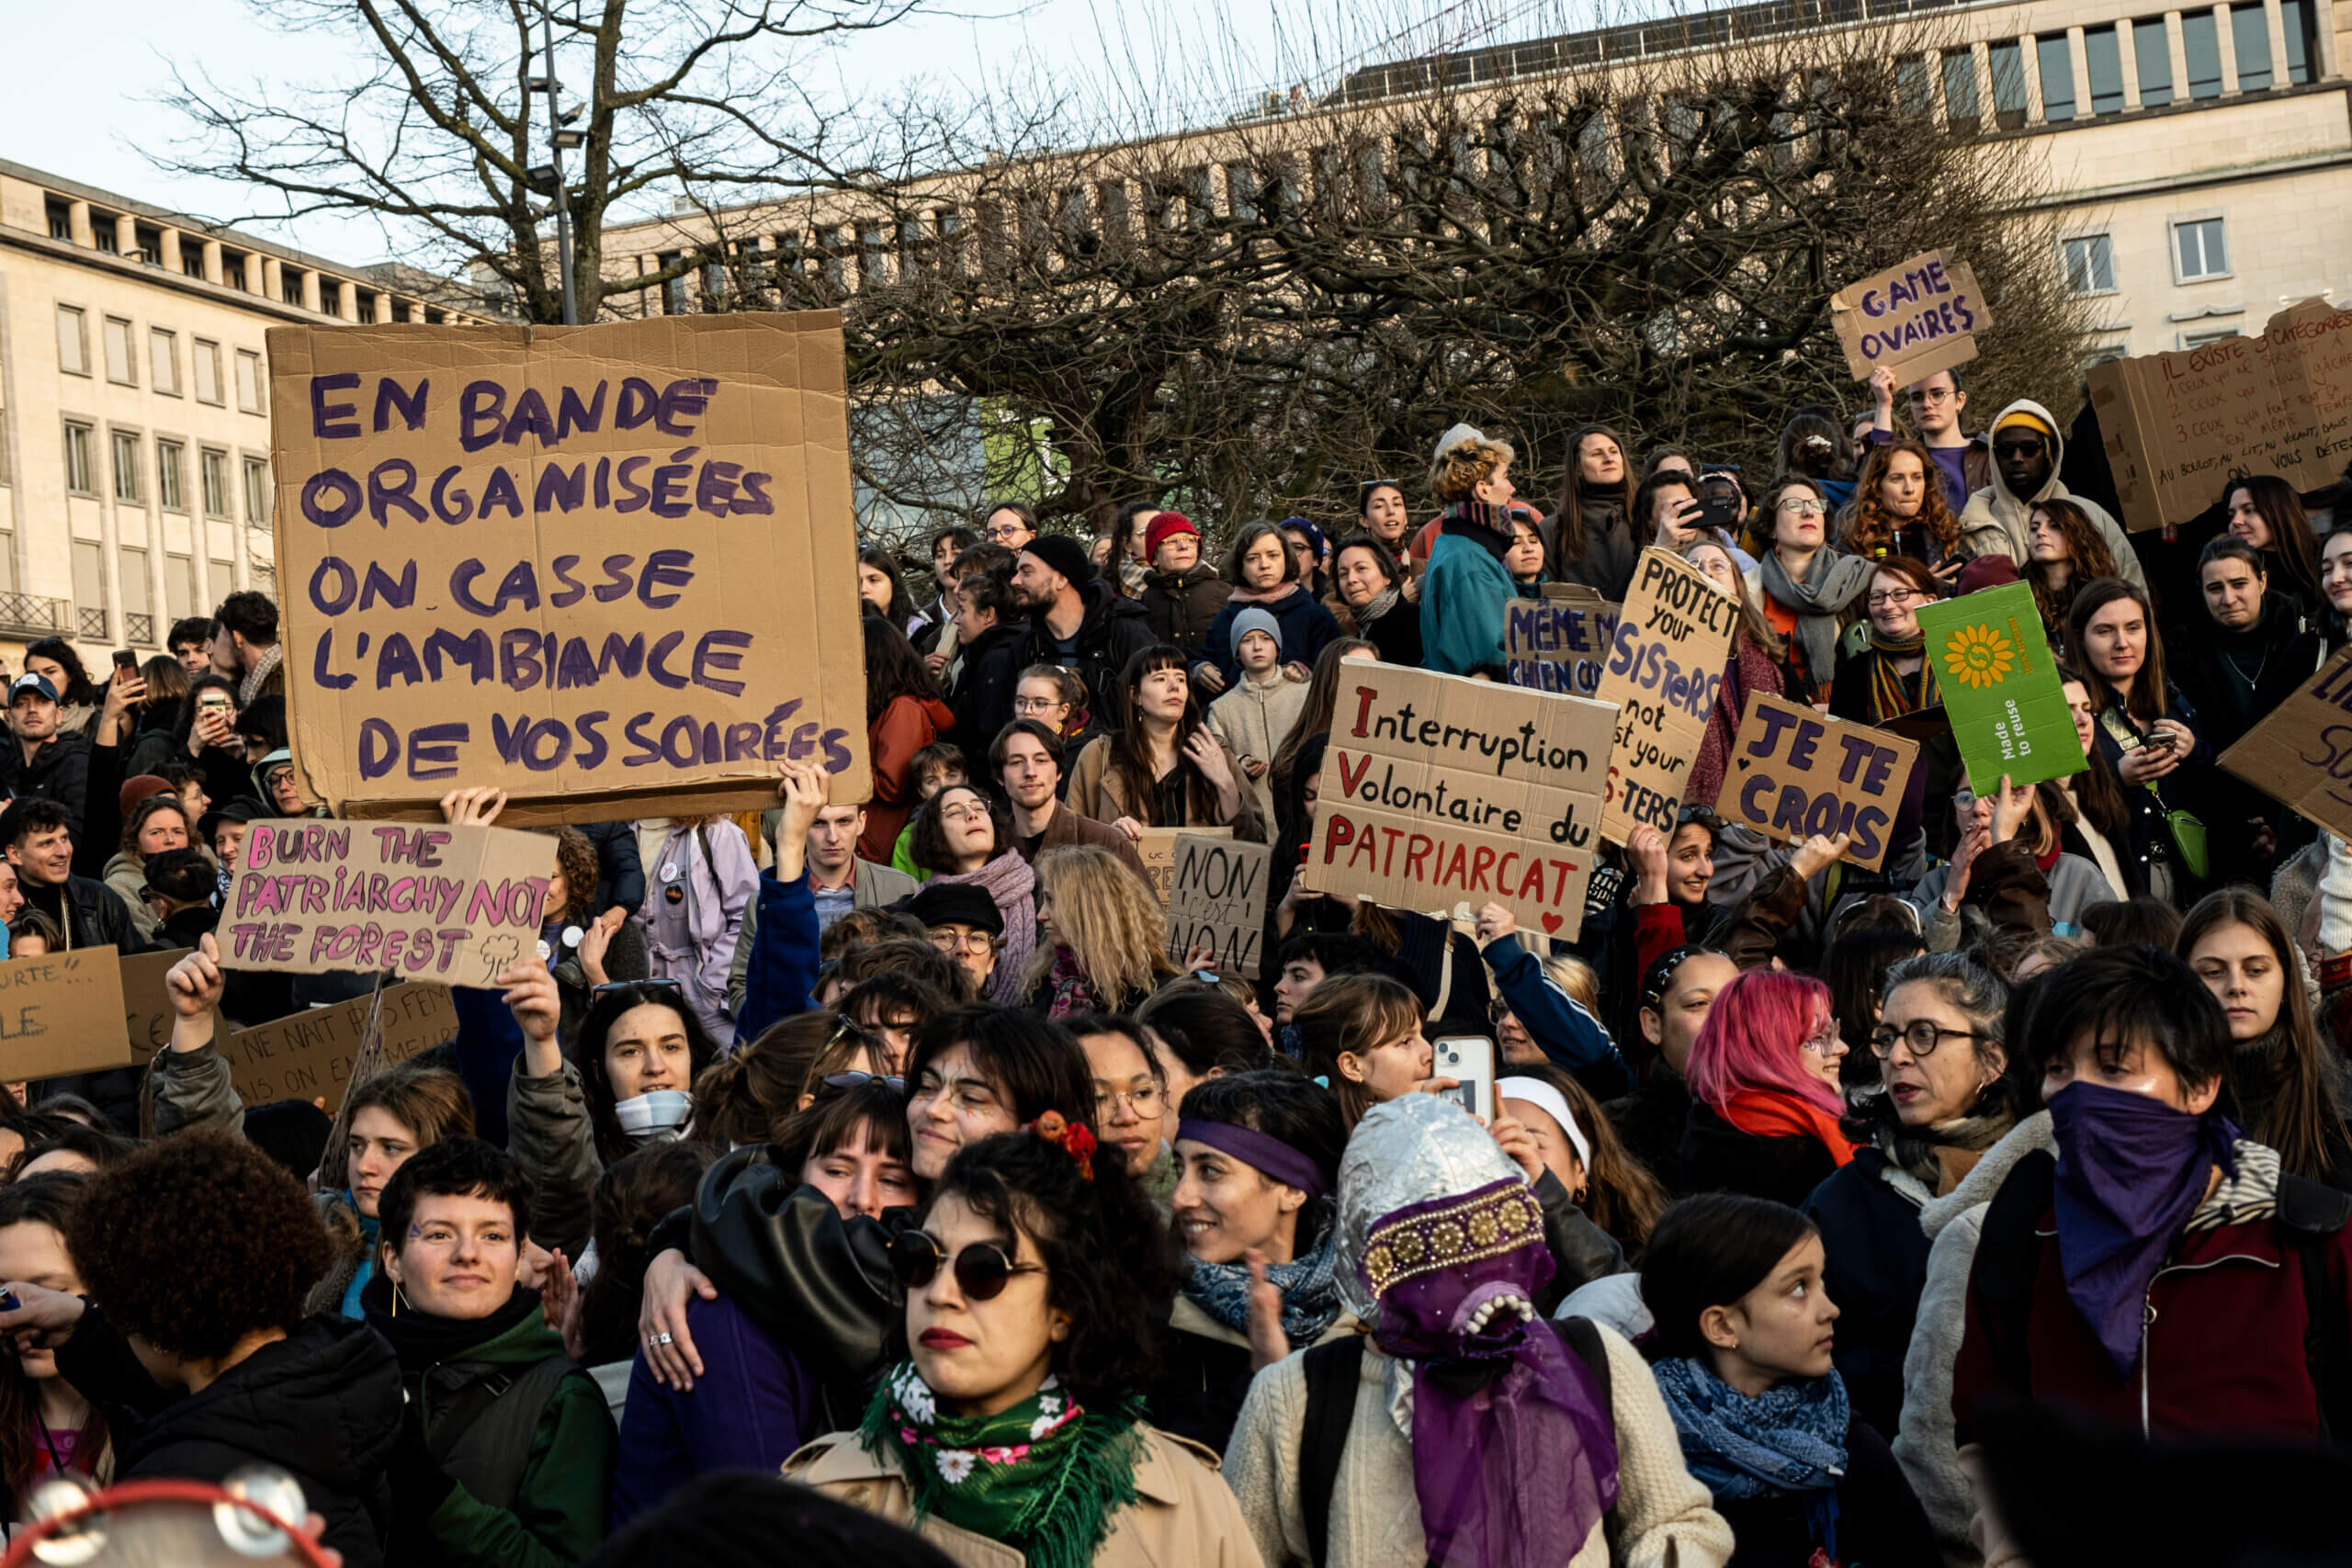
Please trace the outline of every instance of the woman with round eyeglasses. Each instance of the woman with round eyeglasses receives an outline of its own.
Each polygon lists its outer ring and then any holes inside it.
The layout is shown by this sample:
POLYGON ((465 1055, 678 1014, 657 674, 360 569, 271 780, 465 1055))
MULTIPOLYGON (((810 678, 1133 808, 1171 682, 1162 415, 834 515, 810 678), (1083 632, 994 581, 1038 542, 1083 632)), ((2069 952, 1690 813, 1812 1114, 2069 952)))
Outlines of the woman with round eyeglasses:
POLYGON ((1904 960, 1888 970, 1869 1047, 1878 1065, 1883 1091, 1860 1099, 1853 1120, 1869 1140, 1853 1159, 1817 1187, 1803 1207, 1820 1228, 1828 1257, 1826 1287, 1843 1308, 1836 1359, 1859 1413, 1883 1434, 1897 1430, 1904 1400, 1904 1364, 1928 1271, 1930 1238, 1921 1225, 1922 1202, 1947 1195, 2018 1122, 2021 1098, 2008 1075, 2004 1024, 2009 992, 2002 981, 1962 954, 1939 952, 1904 960))
POLYGON ((918 1228, 902 1231, 890 1247, 891 1269, 905 1297, 888 1366, 859 1427, 820 1438, 786 1462, 786 1477, 918 1530, 960 1563, 1023 1560, 1040 1568, 1218 1562, 1248 1568, 1260 1559, 1238 1505, 1209 1453, 1151 1426, 1143 1402, 1163 1359, 1177 1278, 1159 1216, 1119 1161, 1103 1157, 1081 1125, 1051 1114, 1027 1131, 975 1143, 944 1170, 918 1228))
POLYGON ((1704 1024, 1690 1049, 1684 1074, 1693 1098, 1680 1148, 1684 1191, 1730 1190, 1801 1205, 1817 1185, 1853 1158, 1856 1145, 1838 1125, 1845 1109, 1839 1089, 1839 1063, 1846 1053, 1826 984, 1807 975, 1751 970, 1738 975, 1715 996, 1704 1024))
POLYGON ((910 851, 917 865, 932 875, 931 886, 975 886, 986 892, 996 905, 1003 924, 1001 954, 987 983, 988 1000, 1008 1005, 1020 999, 1023 970, 1035 946, 1035 874, 1012 840, 1009 815, 994 797, 969 784, 949 784, 919 808, 913 820, 910 851))
POLYGON ((1830 501, 1821 482, 1801 475, 1785 475, 1768 489, 1762 500, 1763 523, 1770 547, 1747 578, 1771 629, 1785 640, 1784 689, 1792 700, 1825 705, 1831 697, 1839 633, 1874 574, 1871 561, 1839 551, 1828 543, 1830 501))
POLYGON ((1832 715, 1874 726, 1937 705, 1940 702, 1935 673, 1924 656, 1924 638, 1916 613, 1941 597, 1940 584, 1925 562, 1907 557, 1891 556, 1875 561, 1861 604, 1867 617, 1845 635, 1833 684, 1832 715))

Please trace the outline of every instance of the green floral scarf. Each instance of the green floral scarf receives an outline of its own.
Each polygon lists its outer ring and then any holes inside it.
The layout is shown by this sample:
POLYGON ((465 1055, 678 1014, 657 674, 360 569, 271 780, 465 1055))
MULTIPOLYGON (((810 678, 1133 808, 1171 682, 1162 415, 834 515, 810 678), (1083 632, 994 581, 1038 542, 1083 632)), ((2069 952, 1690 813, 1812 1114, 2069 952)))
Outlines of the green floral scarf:
POLYGON ((991 1417, 958 1417, 939 1413, 928 1386, 909 1360, 887 1373, 860 1427, 860 1443, 874 1455, 894 1447, 914 1495, 916 1521, 934 1514, 947 1522, 1023 1551, 1030 1568, 1087 1568, 1106 1535, 1112 1515, 1136 1499, 1134 1476, 1143 1402, 1132 1397, 1106 1415, 1085 1411, 1050 1377, 1033 1397, 991 1417))

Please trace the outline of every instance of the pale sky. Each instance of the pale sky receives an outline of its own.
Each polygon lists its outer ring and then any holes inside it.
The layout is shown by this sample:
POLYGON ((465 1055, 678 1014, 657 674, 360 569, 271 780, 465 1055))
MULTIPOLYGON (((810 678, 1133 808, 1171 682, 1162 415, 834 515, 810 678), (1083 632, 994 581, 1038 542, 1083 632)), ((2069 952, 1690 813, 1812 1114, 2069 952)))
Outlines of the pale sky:
MULTIPOLYGON (((1593 25, 1594 11, 1634 0, 1211 0, 1138 6, 1131 0, 940 0, 948 14, 914 17, 837 49, 805 77, 811 95, 827 102, 888 97, 904 91, 1017 96, 1049 79, 1086 114, 1150 116, 1161 129, 1216 121, 1254 92, 1329 80, 1351 66, 1456 46, 1532 38, 1593 25)), ((180 138, 185 123, 157 98, 170 86, 173 66, 239 87, 341 80, 349 67, 322 54, 317 36, 288 36, 262 24, 243 0, 0 0, 0 30, 13 64, 0 104, 0 157, 204 218, 246 217, 257 198, 242 186, 164 177, 143 154, 180 138)), ((291 225, 248 221, 245 226, 349 265, 383 259, 388 247, 373 223, 316 215, 291 225)), ((559 74, 573 82, 583 73, 559 59, 559 74)))

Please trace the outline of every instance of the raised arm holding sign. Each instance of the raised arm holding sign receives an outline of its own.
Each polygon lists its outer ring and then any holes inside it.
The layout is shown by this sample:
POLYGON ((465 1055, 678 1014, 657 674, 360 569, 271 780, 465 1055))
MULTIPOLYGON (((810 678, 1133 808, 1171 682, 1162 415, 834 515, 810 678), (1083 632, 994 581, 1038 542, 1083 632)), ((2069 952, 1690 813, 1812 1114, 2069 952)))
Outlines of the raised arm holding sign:
POLYGON ((1689 770, 1701 747, 1728 663, 1741 606, 1702 573, 1670 552, 1651 547, 1642 551, 1594 698, 1619 707, 1609 759, 1600 834, 1607 840, 1623 844, 1634 827, 1645 823, 1671 834, 1689 784, 1689 770))

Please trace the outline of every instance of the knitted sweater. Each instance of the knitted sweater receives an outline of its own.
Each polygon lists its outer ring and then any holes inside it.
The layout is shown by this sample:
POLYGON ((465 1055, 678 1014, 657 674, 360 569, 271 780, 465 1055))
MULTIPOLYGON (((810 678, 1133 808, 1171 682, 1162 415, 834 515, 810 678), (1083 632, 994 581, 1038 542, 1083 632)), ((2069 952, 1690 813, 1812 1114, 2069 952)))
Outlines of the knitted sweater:
POLYGON ((1271 786, 1271 764, 1276 751, 1304 713, 1308 694, 1307 683, 1291 680, 1278 668, 1264 681, 1245 673, 1238 684, 1209 706, 1209 728, 1243 763, 1253 758, 1269 765, 1267 773, 1255 780, 1250 779, 1245 769, 1238 780, 1256 795, 1261 815, 1271 823, 1276 815, 1271 786))
MULTIPOLYGON (((1571 1560, 1574 1568, 1721 1568, 1734 1550, 1732 1531, 1713 1507, 1711 1495, 1685 1468, 1678 1438, 1649 1370, 1637 1352, 1612 1329, 1599 1328, 1610 1362, 1619 1459, 1619 1495, 1616 1507, 1571 1560)), ((1336 1476, 1323 1568, 1423 1568, 1427 1553, 1414 1483, 1411 1444, 1389 1413, 1387 1382, 1393 1359, 1367 1341, 1348 1443, 1336 1476)), ((1308 1561, 1309 1542, 1300 1505, 1298 1461, 1307 1398, 1301 1354, 1295 1353, 1259 1374, 1245 1402, 1226 1456, 1226 1472, 1263 1558, 1270 1563, 1308 1561)))

